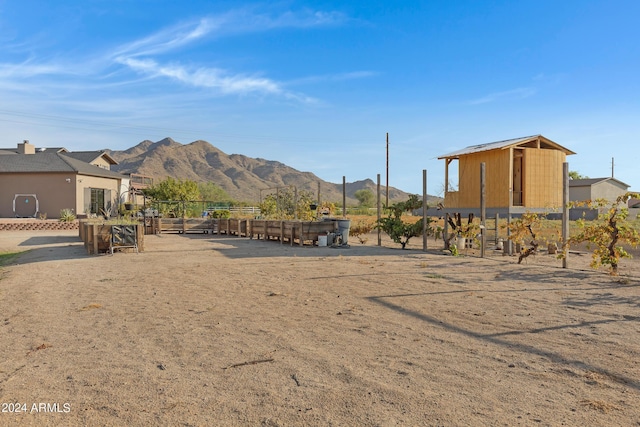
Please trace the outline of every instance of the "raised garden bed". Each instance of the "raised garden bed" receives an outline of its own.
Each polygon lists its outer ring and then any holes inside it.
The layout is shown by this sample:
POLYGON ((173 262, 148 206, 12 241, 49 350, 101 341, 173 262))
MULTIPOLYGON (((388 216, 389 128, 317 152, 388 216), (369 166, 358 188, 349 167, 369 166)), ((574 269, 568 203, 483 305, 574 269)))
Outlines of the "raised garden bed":
MULTIPOLYGON (((84 244, 85 248, 89 254, 96 254, 109 252, 112 246, 112 225, 126 225, 130 227, 135 227, 136 247, 138 252, 144 251, 144 226, 142 223, 132 224, 118 224, 114 222, 90 220, 79 220, 79 235, 84 244)), ((116 243, 115 247, 120 250, 127 251, 135 251, 133 245, 116 243)))
POLYGON ((242 219, 196 218, 159 218, 159 229, 161 233, 168 233, 172 232, 183 233, 201 233, 224 234, 240 236, 248 236, 248 220, 242 219))
POLYGON ((272 220, 253 220, 248 220, 250 231, 249 237, 254 238, 268 240, 276 239, 283 243, 286 239, 292 246, 297 239, 299 245, 303 245, 307 241, 314 243, 318 241, 318 236, 338 231, 338 223, 335 221, 294 221, 272 220))

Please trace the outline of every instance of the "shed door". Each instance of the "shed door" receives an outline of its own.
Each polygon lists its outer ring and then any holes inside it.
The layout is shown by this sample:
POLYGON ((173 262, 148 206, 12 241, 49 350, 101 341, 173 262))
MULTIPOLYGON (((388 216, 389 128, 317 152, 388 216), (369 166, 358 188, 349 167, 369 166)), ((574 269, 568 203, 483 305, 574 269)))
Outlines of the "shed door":
POLYGON ((523 155, 524 153, 520 150, 514 150, 513 169, 513 206, 523 206, 523 155))

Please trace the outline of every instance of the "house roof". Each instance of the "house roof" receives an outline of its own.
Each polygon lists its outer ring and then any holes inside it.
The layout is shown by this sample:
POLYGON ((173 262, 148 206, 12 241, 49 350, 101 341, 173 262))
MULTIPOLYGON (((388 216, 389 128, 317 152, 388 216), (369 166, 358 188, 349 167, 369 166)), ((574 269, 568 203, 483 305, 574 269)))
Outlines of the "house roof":
POLYGON ((606 177, 604 178, 582 179, 573 180, 569 180, 569 187, 575 187, 592 186, 592 185, 607 181, 614 181, 620 184, 628 189, 631 186, 615 178, 611 177, 606 177))
POLYGON ((50 151, 39 151, 34 154, 24 154, 0 155, 0 173, 38 173, 67 172, 93 176, 121 179, 126 179, 127 177, 121 174, 90 164, 86 162, 69 156, 69 153, 50 151))
POLYGON ((105 159, 110 165, 115 165, 119 164, 111 156, 104 151, 75 151, 73 152, 68 152, 64 153, 66 156, 81 160, 85 162, 90 163, 101 157, 105 159))
POLYGON ((575 154, 576 153, 548 139, 541 135, 535 135, 518 138, 482 144, 470 146, 460 150, 447 154, 438 157, 438 159, 456 159, 462 156, 480 152, 500 149, 501 150, 519 146, 526 147, 537 147, 550 149, 554 149, 562 151, 567 155, 575 154))

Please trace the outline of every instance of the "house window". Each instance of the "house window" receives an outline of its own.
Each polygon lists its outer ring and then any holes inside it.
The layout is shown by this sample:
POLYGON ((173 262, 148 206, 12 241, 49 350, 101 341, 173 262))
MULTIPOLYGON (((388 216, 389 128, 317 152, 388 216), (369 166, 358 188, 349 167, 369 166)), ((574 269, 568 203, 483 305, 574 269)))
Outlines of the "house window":
POLYGON ((99 210, 104 209, 105 203, 105 189, 91 188, 90 213, 97 214, 101 213, 99 210))
POLYGON ((85 211, 87 214, 110 215, 112 208, 111 191, 110 189, 92 188, 84 188, 84 201, 85 211))

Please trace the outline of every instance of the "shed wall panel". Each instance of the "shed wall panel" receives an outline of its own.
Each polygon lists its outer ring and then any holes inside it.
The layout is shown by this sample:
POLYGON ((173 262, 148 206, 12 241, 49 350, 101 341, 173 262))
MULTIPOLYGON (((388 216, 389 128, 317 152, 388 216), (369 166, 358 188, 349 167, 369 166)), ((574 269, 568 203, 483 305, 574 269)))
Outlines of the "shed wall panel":
POLYGON ((509 176, 510 170, 509 165, 510 157, 509 150, 495 150, 471 154, 467 156, 461 157, 459 161, 459 184, 458 207, 462 207, 471 208, 480 206, 480 164, 484 162, 486 166, 486 206, 490 208, 505 207, 509 205, 509 186, 510 180, 509 176))
POLYGON ((535 208, 558 208, 562 206, 562 197, 563 189, 562 185, 563 167, 566 157, 564 153, 560 151, 547 149, 525 148, 524 161, 524 206, 535 208))

